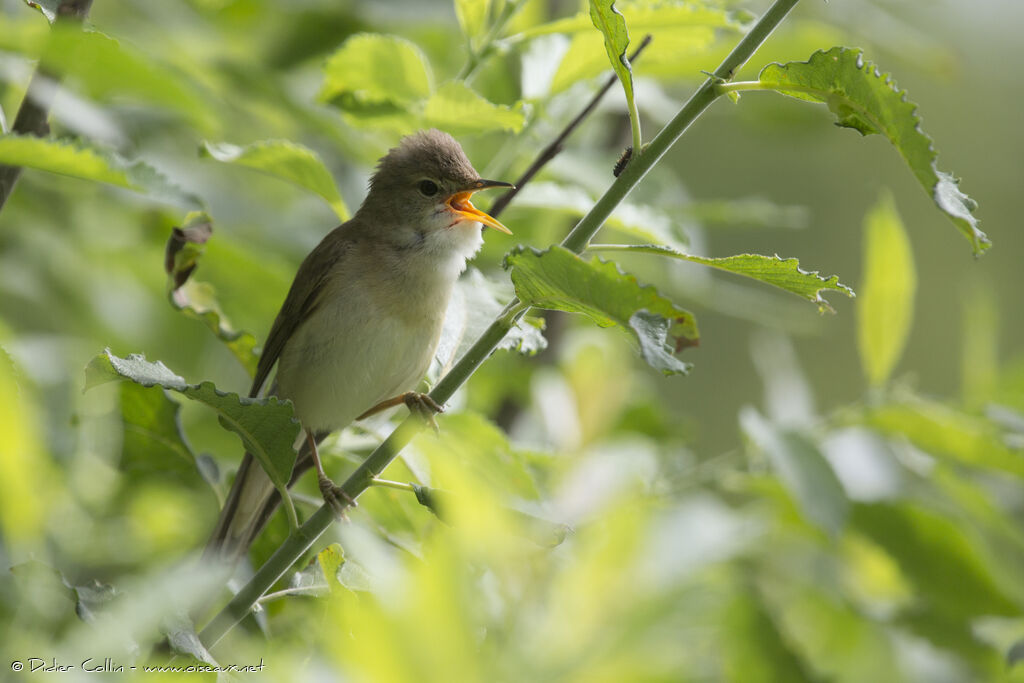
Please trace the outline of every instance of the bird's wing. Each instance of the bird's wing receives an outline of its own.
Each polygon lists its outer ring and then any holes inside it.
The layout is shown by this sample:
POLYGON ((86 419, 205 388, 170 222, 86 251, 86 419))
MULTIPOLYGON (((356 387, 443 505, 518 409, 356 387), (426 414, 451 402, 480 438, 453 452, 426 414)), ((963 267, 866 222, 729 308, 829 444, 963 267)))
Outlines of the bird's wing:
POLYGON ((352 243, 346 234, 347 223, 333 230, 309 253, 300 266, 286 298, 273 324, 261 354, 249 396, 257 397, 286 343, 299 326, 320 303, 324 285, 333 267, 344 255, 352 243))

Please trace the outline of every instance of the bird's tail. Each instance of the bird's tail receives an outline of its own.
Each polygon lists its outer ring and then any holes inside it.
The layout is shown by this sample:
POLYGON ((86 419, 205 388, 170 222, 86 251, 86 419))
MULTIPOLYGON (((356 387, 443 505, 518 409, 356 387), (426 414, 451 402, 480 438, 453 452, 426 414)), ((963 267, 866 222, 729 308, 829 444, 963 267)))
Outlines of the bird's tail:
MULTIPOLYGON (((246 453, 212 534, 204 550, 203 559, 234 565, 242 558, 275 511, 281 500, 279 493, 265 472, 250 454, 246 453)), ((303 438, 289 484, 289 488, 313 463, 307 441, 303 438)), ((318 444, 327 436, 327 432, 314 435, 318 444)))

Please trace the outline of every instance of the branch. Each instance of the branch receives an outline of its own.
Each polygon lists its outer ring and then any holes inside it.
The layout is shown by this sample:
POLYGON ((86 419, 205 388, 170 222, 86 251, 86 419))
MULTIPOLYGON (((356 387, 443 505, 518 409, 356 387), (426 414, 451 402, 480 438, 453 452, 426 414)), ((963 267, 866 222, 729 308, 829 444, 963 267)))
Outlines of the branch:
MULTIPOLYGON (((30 81, 10 132, 16 134, 44 137, 49 133, 48 115, 56 90, 56 79, 47 71, 45 51, 30 81)), ((56 24, 61 25, 68 23, 82 23, 91 8, 92 0, 62 0, 57 10, 56 24)), ((20 175, 23 167, 0 164, 0 211, 9 198, 20 175)))
MULTIPOLYGON (((540 154, 514 184, 513 188, 497 199, 490 208, 489 213, 496 218, 507 206, 523 187, 529 181, 549 162, 560 153, 564 142, 597 106, 602 98, 617 82, 617 75, 612 73, 605 83, 594 95, 590 101, 584 108, 540 154)), ((652 36, 648 33, 629 57, 629 61, 633 62, 651 42, 652 36)))
MULTIPOLYGON (((776 0, 772 6, 651 142, 642 155, 635 158, 563 241, 563 246, 577 253, 582 252, 612 211, 641 180, 697 118, 718 96, 715 85, 729 79, 763 42, 799 0, 776 0)), ((203 644, 210 649, 237 623, 247 615, 257 601, 312 545, 334 520, 334 511, 325 503, 293 534, 278 549, 235 596, 199 634, 203 644)), ((445 403, 488 357, 527 308, 514 299, 430 393, 430 397, 440 404, 445 403)), ((409 415, 340 487, 344 496, 356 499, 425 425, 420 417, 409 415)))

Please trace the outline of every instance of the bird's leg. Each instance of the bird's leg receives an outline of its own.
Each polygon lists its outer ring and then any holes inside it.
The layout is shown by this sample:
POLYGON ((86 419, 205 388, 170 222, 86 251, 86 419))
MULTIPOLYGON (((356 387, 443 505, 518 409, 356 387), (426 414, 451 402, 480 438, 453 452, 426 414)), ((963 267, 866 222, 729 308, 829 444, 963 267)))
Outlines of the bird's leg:
POLYGON ((345 518, 344 510, 348 506, 357 506, 356 502, 330 479, 325 472, 318 452, 318 448, 312 431, 307 429, 306 432, 308 444, 310 448, 313 462, 316 469, 319 489, 324 499, 331 507, 339 518, 345 518))
POLYGON ((440 430, 433 415, 444 411, 444 408, 431 398, 428 394, 410 391, 382 401, 360 415, 356 419, 361 420, 387 409, 404 403, 411 412, 417 414, 430 424, 436 433, 440 430))

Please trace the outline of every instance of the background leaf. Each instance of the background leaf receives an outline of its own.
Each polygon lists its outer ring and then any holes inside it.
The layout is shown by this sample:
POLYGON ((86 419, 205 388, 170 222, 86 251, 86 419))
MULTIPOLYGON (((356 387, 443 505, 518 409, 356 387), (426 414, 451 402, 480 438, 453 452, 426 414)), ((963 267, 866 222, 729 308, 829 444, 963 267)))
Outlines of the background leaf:
POLYGON ((864 231, 864 267, 862 291, 858 304, 858 344, 862 365, 870 383, 876 386, 883 384, 888 380, 903 351, 912 324, 916 283, 916 273, 910 244, 891 195, 885 193, 865 218, 864 231))
POLYGON ((341 221, 349 220, 350 214, 331 175, 316 152, 303 145, 286 140, 265 140, 242 146, 220 143, 204 142, 200 149, 202 153, 218 161, 250 168, 287 181, 317 194, 327 202, 341 221))

